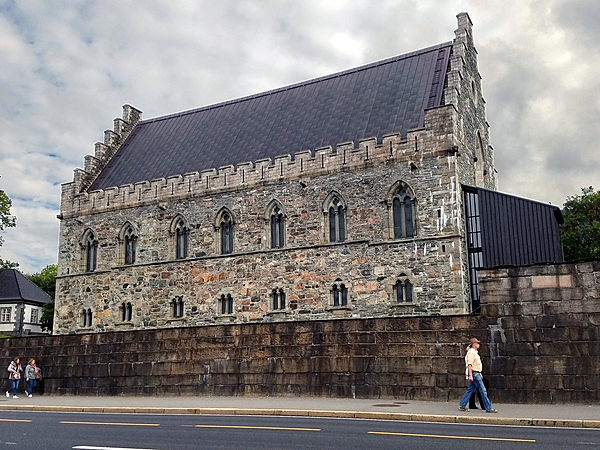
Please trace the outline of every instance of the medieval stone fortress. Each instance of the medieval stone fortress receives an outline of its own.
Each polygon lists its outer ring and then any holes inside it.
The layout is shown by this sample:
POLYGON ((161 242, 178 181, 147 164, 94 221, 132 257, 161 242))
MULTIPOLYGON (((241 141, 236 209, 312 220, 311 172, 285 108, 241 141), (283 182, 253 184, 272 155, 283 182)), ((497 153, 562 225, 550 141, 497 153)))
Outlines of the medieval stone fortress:
MULTIPOLYGON (((59 258, 54 334, 64 334, 244 323, 468 314, 479 310, 476 270, 486 258, 479 218, 485 209, 482 198, 496 199, 497 180, 471 22, 466 13, 460 13, 453 41, 269 92, 145 121, 140 110, 125 104, 122 119, 117 119, 71 182, 62 186, 59 258)), ((525 257, 524 263, 562 261, 553 207, 519 199, 541 215, 550 250, 547 254, 525 257)), ((488 235, 498 230, 490 225, 488 235)))

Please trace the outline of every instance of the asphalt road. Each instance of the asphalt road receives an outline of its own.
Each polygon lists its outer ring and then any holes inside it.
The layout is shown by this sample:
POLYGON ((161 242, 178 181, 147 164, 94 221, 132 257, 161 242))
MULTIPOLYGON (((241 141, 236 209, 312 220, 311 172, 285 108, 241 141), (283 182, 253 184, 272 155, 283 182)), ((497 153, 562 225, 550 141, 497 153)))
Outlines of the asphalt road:
POLYGON ((524 427, 473 425, 371 420, 257 416, 155 415, 0 411, 0 449, 11 448, 38 450, 59 450, 71 449, 88 450, 141 449, 145 450, 228 449, 268 450, 273 449, 359 449, 364 450, 395 449, 428 450, 476 448, 480 450, 495 449, 511 450, 570 449, 586 449, 600 448, 600 429, 524 427))

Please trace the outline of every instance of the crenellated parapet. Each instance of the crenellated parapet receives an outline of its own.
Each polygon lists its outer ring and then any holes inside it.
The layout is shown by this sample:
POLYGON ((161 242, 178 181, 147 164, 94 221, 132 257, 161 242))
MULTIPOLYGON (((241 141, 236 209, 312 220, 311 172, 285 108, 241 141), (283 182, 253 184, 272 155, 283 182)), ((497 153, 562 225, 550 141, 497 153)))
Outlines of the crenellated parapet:
POLYGON ((64 218, 94 214, 105 211, 142 206, 146 204, 168 202, 183 198, 210 195, 215 193, 292 180, 308 180, 312 178, 382 164, 405 164, 408 169, 417 170, 425 158, 455 158, 449 154, 454 144, 452 118, 456 111, 451 105, 426 111, 425 128, 410 131, 404 141, 399 134, 385 136, 380 143, 374 138, 363 140, 356 145, 352 142, 339 143, 335 148, 329 147, 300 151, 292 155, 285 155, 216 168, 135 183, 97 191, 80 191, 87 181, 84 175, 94 173, 114 152, 114 144, 97 144, 95 156, 86 157, 84 170, 76 170, 73 182, 64 184, 62 188, 61 213, 64 218))
POLYGON ((113 130, 105 130, 103 142, 96 142, 94 155, 86 155, 84 158, 84 169, 78 168, 74 170, 74 178, 73 180, 75 192, 80 193, 86 190, 129 135, 135 126, 142 119, 142 112, 127 104, 123 106, 122 118, 115 118, 113 122, 113 130))

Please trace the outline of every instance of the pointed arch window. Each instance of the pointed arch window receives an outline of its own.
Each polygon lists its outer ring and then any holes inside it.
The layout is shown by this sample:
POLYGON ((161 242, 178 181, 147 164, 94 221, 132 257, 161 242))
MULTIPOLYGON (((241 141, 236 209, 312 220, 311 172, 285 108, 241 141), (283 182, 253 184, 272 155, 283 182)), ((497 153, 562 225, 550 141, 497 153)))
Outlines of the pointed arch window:
POLYGON ((414 237, 414 210, 415 204, 414 200, 405 188, 400 188, 393 197, 392 202, 393 230, 394 239, 410 238, 414 237))
POLYGON ((183 217, 177 216, 172 223, 171 232, 174 237, 175 259, 183 259, 188 257, 188 248, 189 228, 186 223, 183 217))
POLYGON ((222 315, 229 315, 233 314, 233 299, 231 295, 232 294, 221 294, 220 300, 221 312, 222 315))
POLYGON ((284 310, 286 307, 286 295, 283 289, 279 287, 279 289, 276 288, 272 290, 272 300, 273 310, 284 310))
POLYGON ((270 219, 270 228, 271 244, 271 248, 283 248, 285 243, 285 220, 284 215, 282 209, 279 205, 275 205, 271 210, 270 219))
POLYGON ((184 305, 183 298, 184 297, 181 296, 174 298, 171 302, 172 317, 176 318, 180 318, 183 317, 184 311, 184 305))
POLYGON ((137 236, 134 229, 132 225, 128 221, 125 225, 122 230, 120 238, 122 247, 122 258, 123 264, 128 265, 134 264, 136 261, 136 248, 137 236))
POLYGON ((337 283, 333 285, 331 293, 332 293, 333 305, 334 307, 343 306, 348 306, 348 291, 346 287, 343 283, 337 283))
POLYGON ((132 320, 132 305, 130 302, 126 302, 121 305, 122 319, 123 322, 128 322, 132 320))
POLYGON ((92 272, 96 270, 97 262, 97 256, 98 242, 97 238, 95 234, 92 230, 87 230, 84 236, 83 244, 84 248, 85 256, 85 272, 92 272))
POLYGON ((328 211, 329 233, 329 242, 345 242, 346 228, 345 205, 338 196, 334 196, 329 203, 328 211))
POLYGON ((397 303, 413 303, 413 285, 405 274, 400 274, 400 276, 396 282, 394 288, 397 303))
POLYGON ((234 230, 232 217, 228 212, 224 212, 221 217, 219 226, 221 247, 221 254, 228 254, 233 253, 233 234, 234 230))

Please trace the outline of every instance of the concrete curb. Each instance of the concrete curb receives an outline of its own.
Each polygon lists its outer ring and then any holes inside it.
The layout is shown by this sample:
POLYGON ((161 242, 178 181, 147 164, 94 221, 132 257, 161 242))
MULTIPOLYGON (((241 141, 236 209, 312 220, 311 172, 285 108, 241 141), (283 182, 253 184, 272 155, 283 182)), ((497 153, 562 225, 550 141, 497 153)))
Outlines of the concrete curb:
POLYGON ((466 424, 480 424, 518 426, 532 426, 578 428, 600 428, 600 420, 576 420, 554 419, 514 418, 495 416, 440 415, 417 413, 397 413, 354 411, 343 411, 280 409, 270 409, 266 408, 254 409, 232 408, 171 408, 149 407, 88 407, 66 406, 14 405, 0 405, 0 411, 31 411, 64 412, 99 413, 172 414, 211 415, 253 415, 276 416, 297 416, 331 418, 351 418, 385 420, 430 422, 466 424))

